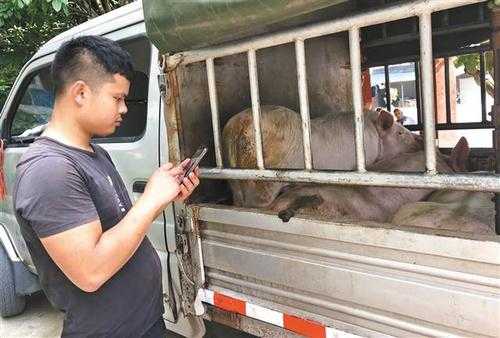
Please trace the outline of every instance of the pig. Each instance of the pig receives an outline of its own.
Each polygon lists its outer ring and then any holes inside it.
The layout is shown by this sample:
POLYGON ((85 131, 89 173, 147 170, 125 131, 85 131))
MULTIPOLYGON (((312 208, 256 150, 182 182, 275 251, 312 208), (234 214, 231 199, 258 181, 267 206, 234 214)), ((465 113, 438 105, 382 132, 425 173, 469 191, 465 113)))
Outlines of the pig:
MULTIPOLYGON (((297 112, 281 106, 263 105, 261 109, 261 129, 263 144, 263 155, 266 168, 279 169, 304 169, 304 157, 303 153, 301 119, 297 112)), ((352 112, 337 115, 329 114, 311 120, 311 147, 314 169, 353 170, 356 164, 355 157, 354 126, 352 112)), ((416 151, 422 144, 422 138, 395 122, 391 113, 370 111, 365 114, 364 137, 366 164, 369 165, 377 161, 391 158, 405 152, 416 151)), ((252 114, 251 109, 247 109, 232 117, 223 129, 223 144, 226 167, 234 168, 256 168, 256 158, 252 114)), ((233 203, 237 206, 263 208, 268 207, 286 184, 280 182, 247 181, 230 181, 233 198, 233 203)))
MULTIPOLYGON (((487 192, 480 192, 458 191, 443 190, 432 193, 426 201, 411 203, 402 206, 393 217, 391 223, 398 225, 402 225, 441 229, 478 234, 494 234, 494 226, 495 212, 493 198, 495 194, 487 192)), ((457 151, 455 147, 450 157, 451 162, 458 154, 462 154, 462 158, 454 164, 457 170, 466 171, 465 165, 470 150, 467 145, 460 139, 459 144, 462 148, 457 151)))
POLYGON ((495 209, 493 200, 494 194, 486 192, 452 191, 445 190, 432 193, 426 201, 411 203, 402 206, 393 217, 391 223, 398 225, 403 225, 439 229, 478 234, 495 234, 494 226, 495 214, 495 209))
MULTIPOLYGON (((389 222, 394 214, 401 206, 426 199, 434 191, 429 189, 395 188, 368 186, 315 185, 299 185, 290 188, 276 198, 268 208, 277 214, 285 223, 297 213, 308 215, 346 220, 361 220, 383 222, 389 222)), ((370 171, 383 171, 412 172, 425 171, 425 155, 424 150, 411 153, 404 153, 390 159, 378 161, 369 168, 370 171)), ((450 173, 461 167, 464 157, 463 150, 469 148, 464 146, 467 142, 463 137, 456 145, 449 158, 437 154, 437 170, 442 173, 450 173)))

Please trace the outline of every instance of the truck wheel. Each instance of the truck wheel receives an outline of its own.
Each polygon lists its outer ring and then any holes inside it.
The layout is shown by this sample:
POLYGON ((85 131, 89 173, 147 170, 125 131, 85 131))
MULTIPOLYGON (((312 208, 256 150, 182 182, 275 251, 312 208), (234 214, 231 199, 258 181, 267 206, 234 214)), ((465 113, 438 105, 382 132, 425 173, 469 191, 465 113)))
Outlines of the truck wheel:
POLYGON ((21 313, 24 311, 26 303, 25 296, 20 296, 15 293, 15 287, 13 267, 9 258, 5 250, 1 244, 0 247, 0 313, 1 317, 10 317, 21 313))

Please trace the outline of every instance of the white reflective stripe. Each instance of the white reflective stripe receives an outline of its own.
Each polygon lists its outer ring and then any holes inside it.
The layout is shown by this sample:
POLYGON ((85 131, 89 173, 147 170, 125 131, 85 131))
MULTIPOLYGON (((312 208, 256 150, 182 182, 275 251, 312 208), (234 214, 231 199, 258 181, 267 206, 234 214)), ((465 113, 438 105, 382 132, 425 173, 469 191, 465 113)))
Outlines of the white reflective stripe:
POLYGON ((210 290, 206 289, 200 289, 198 292, 202 294, 200 295, 201 301, 209 304, 214 305, 214 292, 210 290))
POLYGON ((251 304, 247 302, 246 305, 246 316, 259 320, 272 324, 282 327, 284 326, 284 317, 282 313, 262 307, 257 305, 251 304))
POLYGON ((17 255, 9 236, 5 228, 1 225, 0 226, 0 240, 5 250, 11 261, 16 262, 20 261, 20 259, 17 255))
POLYGON ((330 327, 326 327, 326 338, 360 338, 360 336, 355 335, 347 333, 343 331, 338 330, 330 327))

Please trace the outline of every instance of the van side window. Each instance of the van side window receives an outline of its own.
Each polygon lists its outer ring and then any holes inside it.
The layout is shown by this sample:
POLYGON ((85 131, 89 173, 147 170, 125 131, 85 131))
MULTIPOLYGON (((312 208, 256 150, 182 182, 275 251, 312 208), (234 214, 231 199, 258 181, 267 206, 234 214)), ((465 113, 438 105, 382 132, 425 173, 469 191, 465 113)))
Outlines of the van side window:
MULTIPOLYGON (((122 124, 113 134, 105 137, 95 137, 94 142, 132 142, 141 138, 146 129, 147 109, 147 99, 148 95, 150 56, 151 49, 149 41, 145 37, 141 37, 121 42, 119 43, 131 54, 135 70, 126 102, 129 111, 124 115, 122 124)), ((50 72, 50 64, 44 68, 34 73, 27 86, 22 86, 23 90, 12 120, 10 131, 11 141, 15 143, 29 143, 42 133, 51 116, 54 104, 54 98, 53 87, 50 72)))
POLYGON ((24 89, 23 95, 16 109, 11 125, 10 134, 14 142, 40 135, 45 125, 48 121, 52 112, 54 100, 53 88, 50 73, 50 66, 37 71, 28 84, 24 89))
POLYGON ((103 142, 131 142, 137 140, 142 137, 146 129, 147 109, 147 104, 149 80, 148 76, 150 63, 150 43, 145 37, 142 37, 131 40, 120 42, 120 45, 130 53, 132 57, 134 66, 134 75, 130 85, 129 94, 126 100, 128 111, 124 116, 121 124, 114 134, 104 137, 95 137, 94 141, 98 143, 103 142))

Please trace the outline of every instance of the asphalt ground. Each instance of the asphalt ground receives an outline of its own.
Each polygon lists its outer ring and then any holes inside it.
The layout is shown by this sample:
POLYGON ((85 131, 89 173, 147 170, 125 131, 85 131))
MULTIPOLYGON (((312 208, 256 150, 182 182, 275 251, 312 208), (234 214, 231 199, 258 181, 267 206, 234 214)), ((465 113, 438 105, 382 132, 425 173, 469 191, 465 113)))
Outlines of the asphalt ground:
MULTIPOLYGON (((45 296, 41 291, 26 298, 27 302, 25 312, 17 316, 8 318, 0 318, 0 338, 49 338, 60 337, 62 329, 63 314, 59 311, 53 308, 45 296)), ((243 333, 221 325, 208 322, 205 322, 207 330, 206 338, 249 338, 254 336, 243 333)), ((172 332, 169 332, 166 337, 171 338, 184 338, 172 332)))

